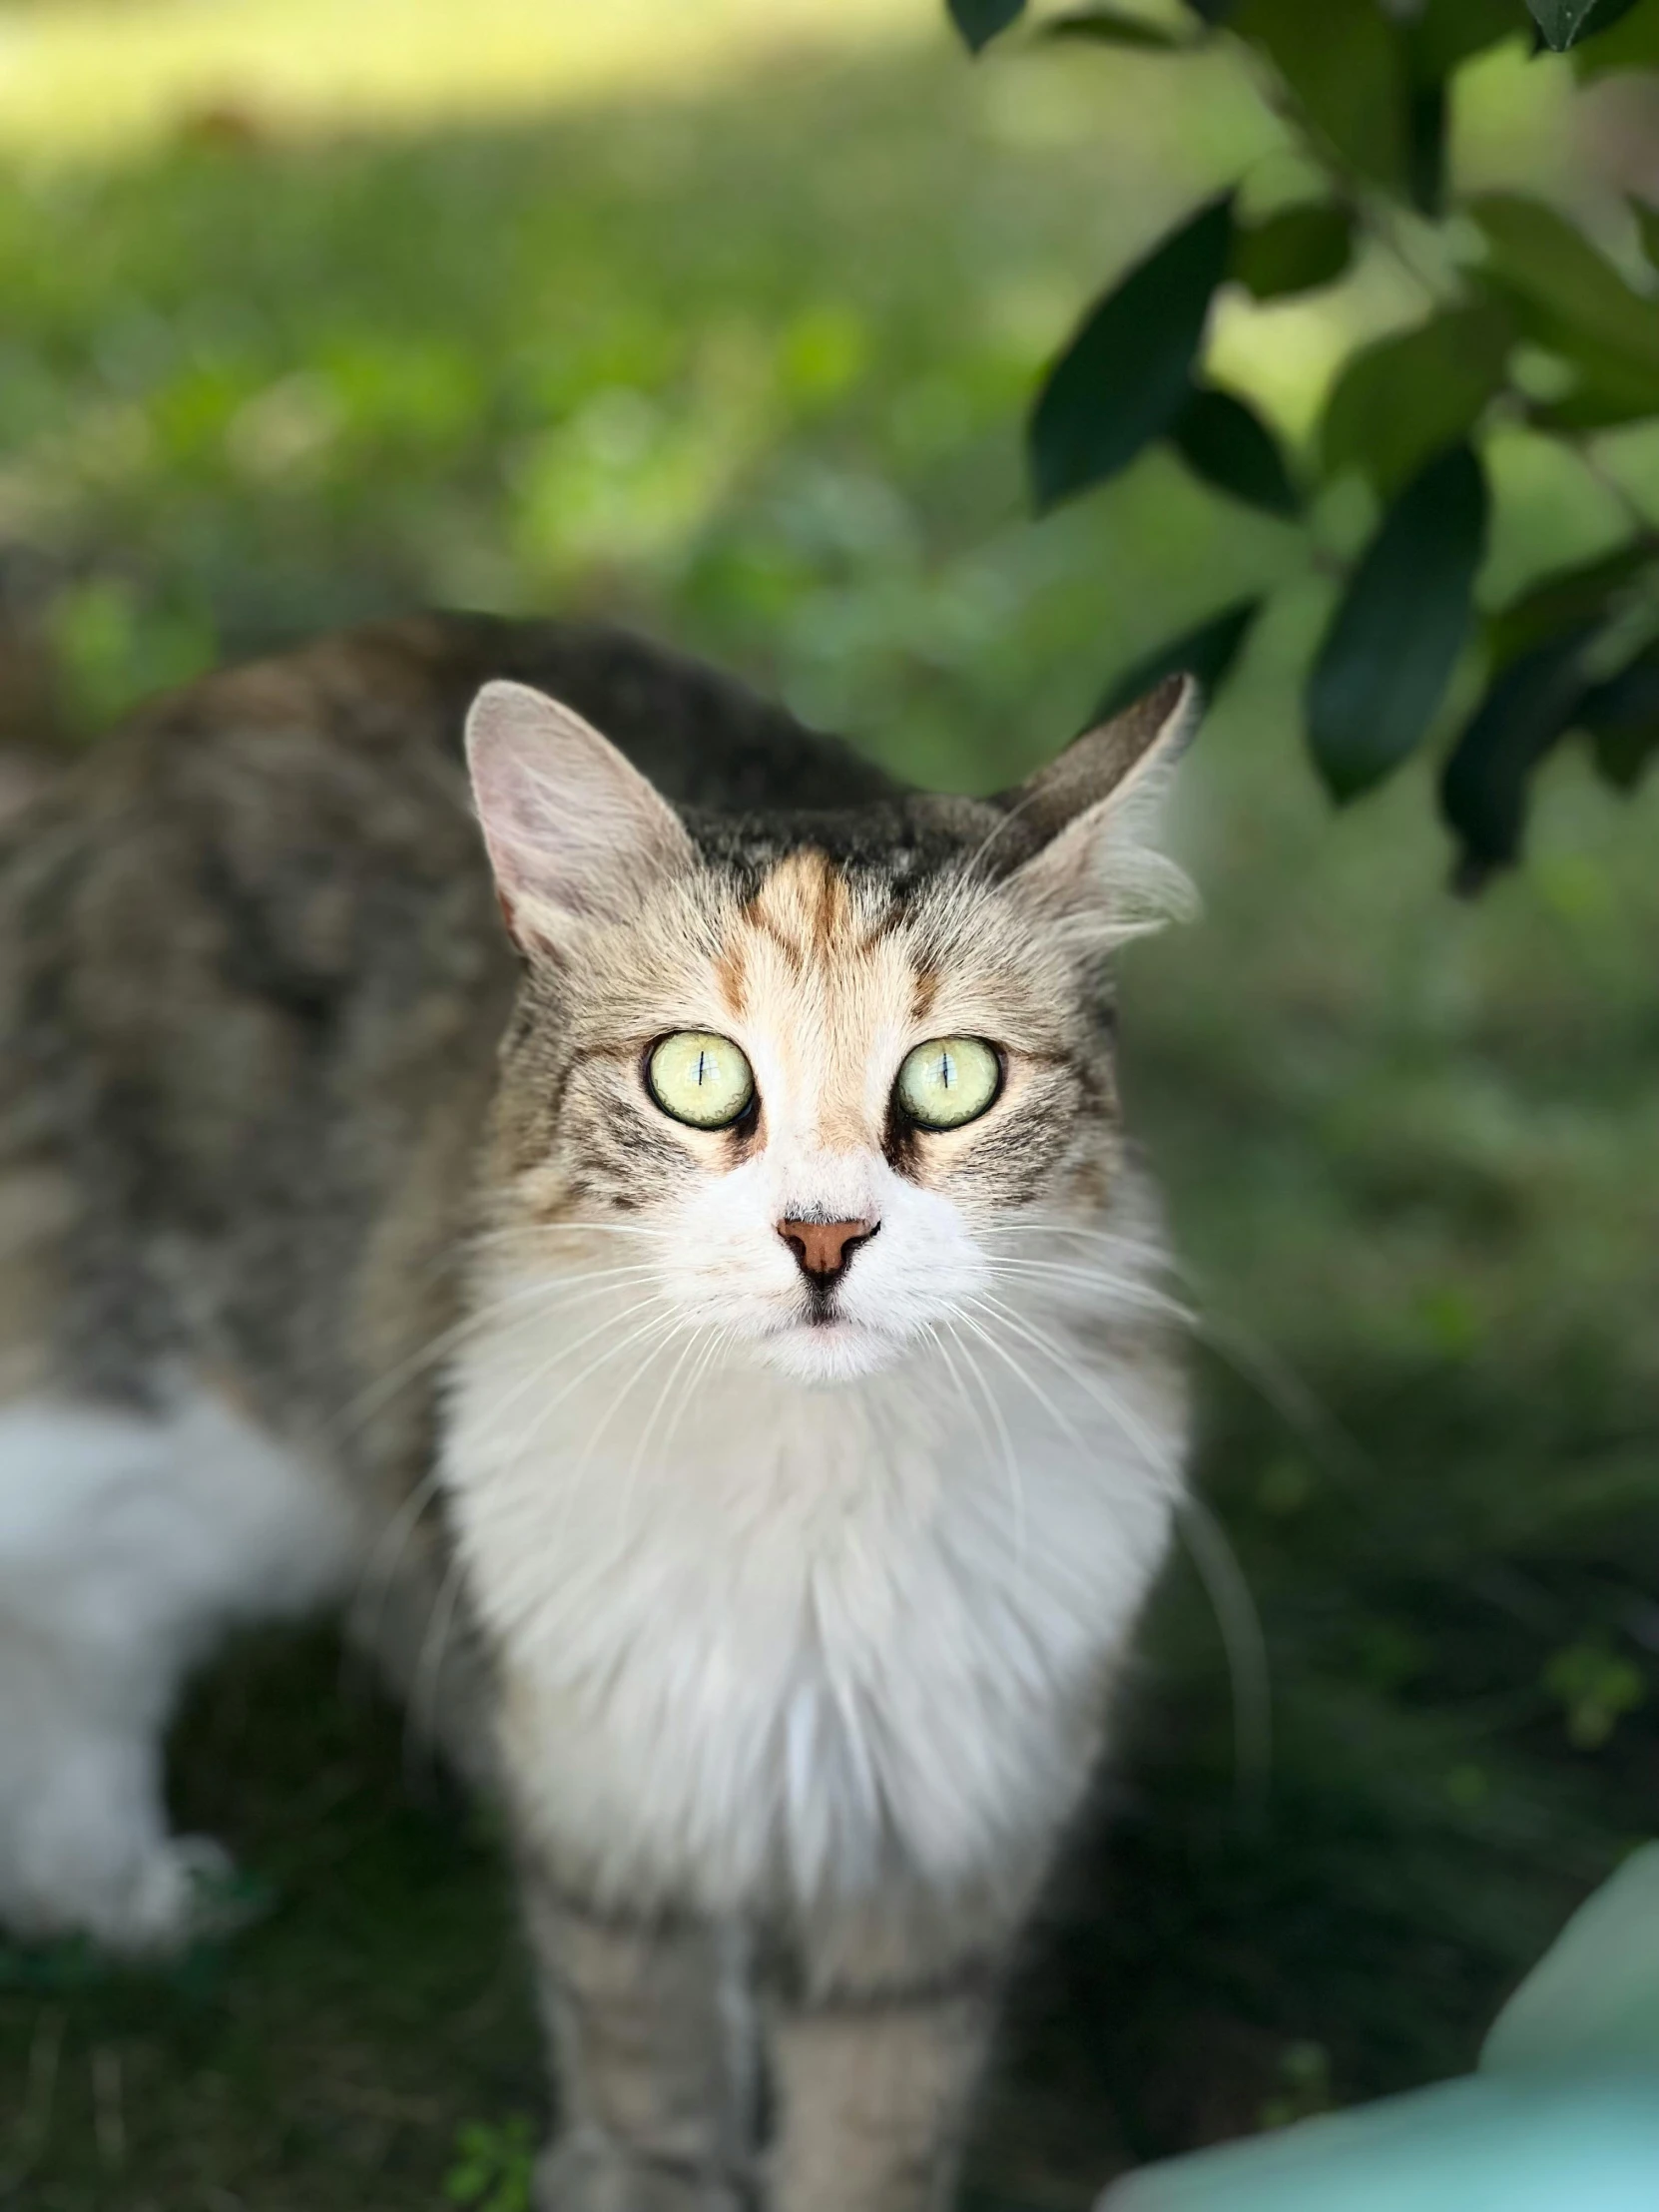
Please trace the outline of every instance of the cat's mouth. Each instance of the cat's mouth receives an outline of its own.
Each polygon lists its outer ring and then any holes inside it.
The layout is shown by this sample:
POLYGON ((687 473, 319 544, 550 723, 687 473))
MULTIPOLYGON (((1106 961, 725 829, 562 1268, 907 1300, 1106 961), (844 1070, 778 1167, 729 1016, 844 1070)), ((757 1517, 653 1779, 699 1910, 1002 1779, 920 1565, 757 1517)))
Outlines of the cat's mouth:
POLYGON ((830 1382, 855 1379, 887 1365, 899 1349, 887 1332, 847 1315, 832 1303, 820 1305, 816 1300, 813 1306, 775 1327, 761 1341, 761 1348, 769 1363, 806 1382, 830 1382))

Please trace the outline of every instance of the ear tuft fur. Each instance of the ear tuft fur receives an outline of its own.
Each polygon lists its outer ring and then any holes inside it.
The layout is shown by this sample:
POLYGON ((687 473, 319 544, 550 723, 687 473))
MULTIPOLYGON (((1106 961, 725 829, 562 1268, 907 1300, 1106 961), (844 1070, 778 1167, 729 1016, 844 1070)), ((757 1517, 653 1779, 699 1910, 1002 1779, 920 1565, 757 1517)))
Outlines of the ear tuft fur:
POLYGON ((482 689, 467 719, 465 744, 474 797, 508 929, 522 950, 556 950, 587 925, 622 919, 637 905, 641 879, 688 869, 695 857, 689 836, 675 812, 617 749, 573 711, 522 684, 495 680, 482 689))
POLYGON ((1102 950, 1198 912, 1197 892, 1185 873, 1154 845, 1174 769, 1196 730, 1202 704, 1199 686, 1191 677, 1174 676, 1104 725, 1088 732, 1004 800, 1017 853, 1007 881, 1018 896, 1034 905, 1080 945, 1102 950))

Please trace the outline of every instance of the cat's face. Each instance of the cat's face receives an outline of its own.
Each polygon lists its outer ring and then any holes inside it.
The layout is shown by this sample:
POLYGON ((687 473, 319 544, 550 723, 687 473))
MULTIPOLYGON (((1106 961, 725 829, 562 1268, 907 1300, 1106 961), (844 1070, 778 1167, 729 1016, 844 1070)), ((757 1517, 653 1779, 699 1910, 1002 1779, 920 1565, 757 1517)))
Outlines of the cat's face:
POLYGON ((1119 1130, 1099 982, 1102 942, 1144 927, 1155 884, 1110 802, 1141 761, 1180 742, 1170 699, 1099 801, 1039 789, 1010 814, 963 806, 896 811, 884 834, 721 835, 700 848, 668 807, 593 733, 533 694, 497 685, 473 719, 472 754, 479 804, 509 924, 527 955, 525 986, 504 1055, 493 1170, 495 1223, 545 1268, 578 1268, 621 1245, 660 1309, 693 1327, 713 1321, 761 1361, 806 1382, 831 1382, 873 1372, 948 1326, 973 1329, 999 1233, 1037 1209, 1099 1206, 1115 1173, 1119 1130), (990 864, 1004 840, 1020 864, 990 864))

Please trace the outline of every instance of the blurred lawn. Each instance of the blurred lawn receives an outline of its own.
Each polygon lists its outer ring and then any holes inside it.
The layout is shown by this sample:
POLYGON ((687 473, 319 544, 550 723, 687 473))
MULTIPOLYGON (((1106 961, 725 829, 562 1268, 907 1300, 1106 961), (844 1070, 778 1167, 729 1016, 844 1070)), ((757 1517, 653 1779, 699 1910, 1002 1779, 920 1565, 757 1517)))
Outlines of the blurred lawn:
MULTIPOLYGON (((1204 1480, 1255 1589, 1270 1652, 1277 1735, 1264 1810, 1239 1805, 1221 1640, 1189 1569, 1171 1577, 1134 1709, 1109 1846, 1086 1855, 1056 1906, 1063 1935, 1036 1946, 972 2178, 993 2196, 1080 2204, 1112 2163, 1463 2065, 1501 1990, 1632 1838, 1652 1827, 1659 1775, 1659 1006, 1653 799, 1620 810, 1569 760, 1549 777, 1532 866, 1470 909, 1446 898, 1425 774, 1333 821, 1302 762, 1286 674, 1326 602, 1297 536, 1214 501, 1153 455, 1102 496, 1034 527, 1021 509, 1016 420, 1038 364, 1090 288, 1209 183, 1251 159, 1266 199, 1299 183, 1255 106, 1223 70, 1083 54, 967 65, 923 1, 575 5, 308 0, 235 7, 128 4, 0 10, 0 720, 23 721, 43 640, 64 742, 79 743, 150 687, 319 625, 420 602, 619 613, 741 667, 918 777, 984 788, 1054 749, 1128 655, 1264 576, 1294 581, 1194 760, 1179 835, 1211 899, 1209 925, 1135 954, 1128 977, 1129 1085, 1219 1347, 1205 1355, 1204 1480)), ((185 1817, 229 1836, 276 1906, 239 1943, 160 1978, 113 1978, 83 1958, 0 1953, 0 2202, 39 2212, 394 2212, 438 2205, 458 2126, 538 2110, 538 2059, 488 1824, 409 1785, 396 1719, 341 1691, 327 1639, 254 1647, 205 1683, 178 1749, 185 1817)), ((1349 328, 1413 312, 1380 271, 1353 297, 1227 320, 1224 358, 1297 433, 1349 328)), ((1605 491, 1515 436, 1502 446, 1496 585, 1595 546, 1619 527, 1605 491)), ((1571 129, 1535 73, 1503 60, 1477 73, 1460 142, 1482 177, 1576 177, 1571 129)), ((1340 546, 1366 519, 1337 498, 1319 525, 1340 546)))

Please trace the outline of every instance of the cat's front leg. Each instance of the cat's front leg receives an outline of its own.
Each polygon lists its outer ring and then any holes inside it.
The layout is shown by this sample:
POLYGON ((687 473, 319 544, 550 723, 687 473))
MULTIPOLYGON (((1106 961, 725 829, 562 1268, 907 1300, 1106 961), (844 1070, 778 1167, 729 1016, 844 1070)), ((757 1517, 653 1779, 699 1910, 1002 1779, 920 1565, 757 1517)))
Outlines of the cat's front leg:
POLYGON ((971 2097, 983 2065, 995 2013, 990 1992, 977 1982, 957 1988, 829 2001, 778 2015, 771 2045, 780 2127, 772 2158, 770 2198, 776 2212, 929 2212, 948 2203, 971 2097))
POLYGON ((768 2162, 771 2212, 936 2212, 950 2200, 973 2097, 988 2056, 1004 1969, 1041 1870, 1033 1868, 951 1900, 903 1885, 848 1909, 812 1914, 796 1939, 794 1970, 770 2007, 768 2045, 777 2124, 768 2162))
POLYGON ((533 1863, 524 1870, 523 1888, 541 2000, 553 2044, 557 2129, 537 2171, 537 2212, 744 2212, 754 2198, 754 2135, 757 2112, 755 2044, 741 1942, 735 1932, 688 1920, 626 1921, 597 1912, 562 1892, 543 1865, 533 1863))

